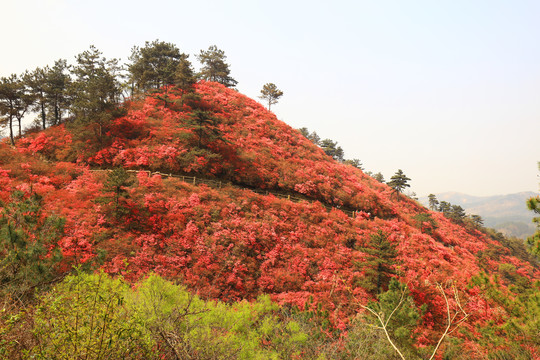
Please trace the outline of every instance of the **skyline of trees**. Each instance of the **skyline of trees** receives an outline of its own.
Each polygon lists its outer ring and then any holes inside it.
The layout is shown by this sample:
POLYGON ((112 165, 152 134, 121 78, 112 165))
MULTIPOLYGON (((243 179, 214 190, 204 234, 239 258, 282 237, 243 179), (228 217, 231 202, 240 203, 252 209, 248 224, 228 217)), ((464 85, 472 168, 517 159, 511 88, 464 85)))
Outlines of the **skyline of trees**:
POLYGON ((8 129, 11 145, 15 144, 15 138, 23 133, 22 119, 31 114, 35 117, 29 129, 44 129, 48 126, 56 125, 68 119, 75 119, 79 122, 95 124, 95 132, 100 138, 105 133, 106 125, 115 115, 114 109, 123 101, 131 97, 169 85, 174 85, 187 92, 198 79, 203 79, 218 82, 233 88, 238 82, 230 76, 230 70, 225 53, 214 45, 196 55, 201 64, 200 72, 195 71, 187 53, 182 53, 175 44, 154 40, 141 47, 133 46, 127 64, 116 58, 107 59, 99 49, 92 45, 86 50, 74 56, 74 61, 70 63, 64 59, 57 59, 52 67, 48 65, 31 70, 27 70, 20 75, 14 74, 0 78, 0 131, 8 129))

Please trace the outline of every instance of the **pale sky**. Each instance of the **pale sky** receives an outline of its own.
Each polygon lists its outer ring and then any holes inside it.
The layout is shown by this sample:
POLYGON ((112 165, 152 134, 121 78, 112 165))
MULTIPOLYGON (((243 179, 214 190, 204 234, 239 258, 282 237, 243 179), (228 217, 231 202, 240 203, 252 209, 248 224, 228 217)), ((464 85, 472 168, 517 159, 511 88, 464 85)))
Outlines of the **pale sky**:
POLYGON ((256 99, 264 83, 273 82, 284 92, 283 98, 272 109, 281 120, 296 128, 305 127, 335 141, 344 149, 346 158, 359 158, 368 171, 382 172, 387 180, 400 168, 412 179, 410 188, 420 196, 448 191, 457 191, 479 196, 538 190, 540 149, 540 1, 440 0, 305 1, 211 0, 174 1, 72 0, 0 0, 0 77, 55 63, 60 57, 74 63, 74 56, 94 44, 108 58, 120 58, 125 63, 133 46, 158 39, 176 44, 199 67, 194 55, 214 44, 225 51, 239 92, 256 99))

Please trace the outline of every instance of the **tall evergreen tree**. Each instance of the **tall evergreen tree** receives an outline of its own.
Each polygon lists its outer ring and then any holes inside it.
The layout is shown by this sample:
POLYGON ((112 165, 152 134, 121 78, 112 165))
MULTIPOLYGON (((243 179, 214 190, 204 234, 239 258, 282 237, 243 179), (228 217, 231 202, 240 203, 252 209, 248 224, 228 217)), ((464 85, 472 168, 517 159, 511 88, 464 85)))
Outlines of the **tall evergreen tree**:
POLYGON ((151 89, 157 89, 165 85, 169 85, 174 84, 179 63, 183 56, 188 57, 184 54, 181 54, 177 46, 171 43, 156 40, 152 42, 146 42, 144 48, 134 47, 131 55, 129 59, 132 63, 128 65, 128 69, 132 86, 132 90, 143 91, 147 91, 151 89))
POLYGON ((133 184, 133 181, 128 173, 124 168, 120 167, 112 170, 108 175, 104 183, 103 191, 105 195, 99 198, 98 201, 107 205, 112 214, 116 219, 120 219, 129 213, 129 210, 126 206, 126 199, 130 198, 127 188, 133 184))
POLYGON ((228 87, 234 87, 237 85, 237 81, 230 76, 230 72, 229 65, 225 62, 226 58, 225 53, 214 45, 206 51, 201 50, 199 55, 196 56, 203 66, 199 74, 202 79, 210 81, 218 82, 228 87))
POLYGON ((368 256, 365 261, 355 265, 364 272, 364 277, 360 280, 358 284, 374 294, 378 294, 387 288, 389 281, 396 272, 394 268, 398 254, 395 244, 388 240, 388 234, 379 229, 378 232, 370 236, 367 242, 357 249, 363 252, 368 256))
POLYGON ((400 168, 391 178, 389 182, 387 184, 393 189, 396 194, 399 193, 403 192, 404 189, 411 186, 408 183, 411 179, 406 176, 400 168))
POLYGON ((484 223, 484 222, 483 218, 479 215, 474 214, 470 216, 470 218, 474 226, 479 229, 483 227, 484 223))
POLYGON ((13 119, 17 120, 19 129, 18 134, 22 137, 22 119, 27 112, 34 101, 32 94, 29 91, 24 81, 13 73, 8 79, 4 77, 0 79, 0 113, 2 116, 2 124, 7 124, 9 128, 11 144, 14 145, 13 119))
POLYGON ((380 172, 379 172, 375 174, 374 173, 373 178, 376 180, 381 183, 385 183, 385 180, 383 174, 380 172))
POLYGON ((433 211, 436 211, 438 208, 439 202, 434 194, 429 194, 428 197, 429 204, 429 208, 433 211))
POLYGON ((339 161, 343 161, 344 153, 343 149, 339 146, 336 144, 338 143, 329 139, 325 139, 320 142, 320 145, 323 150, 326 154, 330 156, 334 159, 339 161))
POLYGON ((191 63, 188 59, 189 55, 181 54, 174 76, 175 76, 175 85, 181 89, 188 92, 196 81, 196 76, 191 63))
POLYGON ((120 93, 120 84, 117 77, 119 71, 118 60, 116 59, 107 60, 97 48, 91 45, 90 49, 76 56, 77 64, 73 69, 75 79, 70 88, 70 94, 72 97, 72 103, 71 110, 75 116, 77 122, 82 123, 95 125, 95 132, 100 141, 104 131, 104 126, 112 117, 111 111, 114 110, 119 102, 120 93))
POLYGON ((271 83, 266 83, 263 87, 261 91, 261 95, 260 98, 267 101, 268 103, 268 110, 270 110, 272 105, 277 103, 279 98, 283 95, 283 91, 279 90, 275 84, 271 83))
POLYGON ((13 119, 15 118, 16 108, 17 102, 21 95, 20 83, 18 79, 17 75, 13 74, 9 77, 4 77, 0 78, 0 113, 2 116, 1 123, 9 128, 11 145, 14 145, 13 119))
POLYGON ((46 89, 48 80, 47 76, 50 71, 49 67, 41 68, 37 67, 34 71, 30 72, 26 71, 23 75, 23 80, 28 88, 33 97, 35 101, 32 107, 32 110, 40 114, 41 125, 44 130, 46 127, 46 112, 47 104, 46 89))
POLYGON ((70 67, 67 65, 67 61, 64 59, 58 59, 47 74, 46 95, 49 108, 48 120, 51 125, 55 125, 61 123, 63 113, 68 110, 71 104, 71 100, 68 91, 71 85, 71 78, 69 72, 70 67))
POLYGON ((446 217, 447 216, 450 214, 452 208, 452 204, 446 201, 440 201, 438 210, 443 213, 446 217))
POLYGON ((451 208, 450 215, 449 217, 457 222, 462 223, 466 216, 465 210, 459 205, 452 205, 451 208))
POLYGON ((301 127, 303 128, 299 128, 298 131, 309 140, 313 142, 314 144, 319 145, 320 145, 320 140, 321 140, 318 134, 314 131, 310 133, 308 129, 305 127, 301 127))
POLYGON ((188 124, 192 129, 196 135, 197 141, 197 147, 200 148, 213 141, 221 138, 220 133, 217 126, 217 120, 210 112, 199 109, 195 109, 191 115, 190 119, 188 120, 188 124))

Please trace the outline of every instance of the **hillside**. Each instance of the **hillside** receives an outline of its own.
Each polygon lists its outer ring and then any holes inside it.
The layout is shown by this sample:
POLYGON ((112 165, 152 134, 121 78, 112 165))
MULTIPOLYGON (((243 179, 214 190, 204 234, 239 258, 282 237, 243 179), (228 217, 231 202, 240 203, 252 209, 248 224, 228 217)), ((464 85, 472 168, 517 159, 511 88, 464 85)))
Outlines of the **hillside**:
MULTIPOLYGON (((484 220, 484 225, 497 230, 508 236, 523 238, 530 236, 535 232, 535 228, 532 222, 533 214, 526 206, 527 199, 538 195, 533 192, 524 192, 512 194, 481 197, 461 193, 451 192, 445 192, 447 193, 435 194, 440 201, 446 201, 456 205, 462 206, 468 214, 473 214, 480 215, 484 220)), ((428 199, 427 197, 419 199, 426 207, 428 204, 428 199)))
MULTIPOLYGON (((325 320, 324 333, 336 342, 347 340, 357 322, 370 315, 365 306, 380 293, 391 294, 393 277, 409 287, 412 307, 419 317, 409 327, 400 344, 413 356, 427 358, 447 329, 448 314, 457 314, 451 335, 443 340, 438 356, 444 353, 453 358, 482 359, 487 355, 539 357, 538 320, 531 315, 538 310, 538 283, 540 268, 522 245, 491 238, 476 229, 458 224, 381 184, 354 167, 338 163, 294 129, 280 121, 257 102, 219 84, 201 81, 195 85, 196 97, 172 86, 124 104, 123 114, 107 123, 68 123, 24 136, 12 147, 6 142, 0 143, 0 197, 3 219, 28 236, 28 242, 44 241, 45 255, 36 257, 41 261, 52 261, 54 252, 63 255, 50 267, 56 275, 68 273, 74 266, 105 271, 134 283, 153 273, 181 283, 204 299, 220 299, 230 303, 267 294, 283 308, 311 310, 325 320), (53 232, 49 219, 63 219, 63 231, 53 232), (207 184, 198 183, 181 176, 206 178, 207 184), (289 197, 307 199, 294 203, 289 197), (456 320, 463 318, 460 328, 456 320)), ((10 253, 10 246, 3 246, 4 253, 10 253)))

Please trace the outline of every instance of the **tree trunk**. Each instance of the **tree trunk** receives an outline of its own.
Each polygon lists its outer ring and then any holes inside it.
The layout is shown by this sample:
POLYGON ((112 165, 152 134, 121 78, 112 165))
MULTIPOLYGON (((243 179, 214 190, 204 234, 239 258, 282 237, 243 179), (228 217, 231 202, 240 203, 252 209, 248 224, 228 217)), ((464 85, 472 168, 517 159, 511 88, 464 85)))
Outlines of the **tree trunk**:
POLYGON ((41 105, 41 109, 42 125, 43 129, 46 129, 46 117, 45 108, 45 104, 42 100, 41 105))
POLYGON ((13 127, 13 115, 10 114, 9 119, 10 136, 11 144, 12 145, 14 146, 15 144, 14 140, 13 127))
POLYGON ((21 123, 22 117, 17 117, 19 130, 18 131, 19 138, 22 137, 22 125, 21 123))

